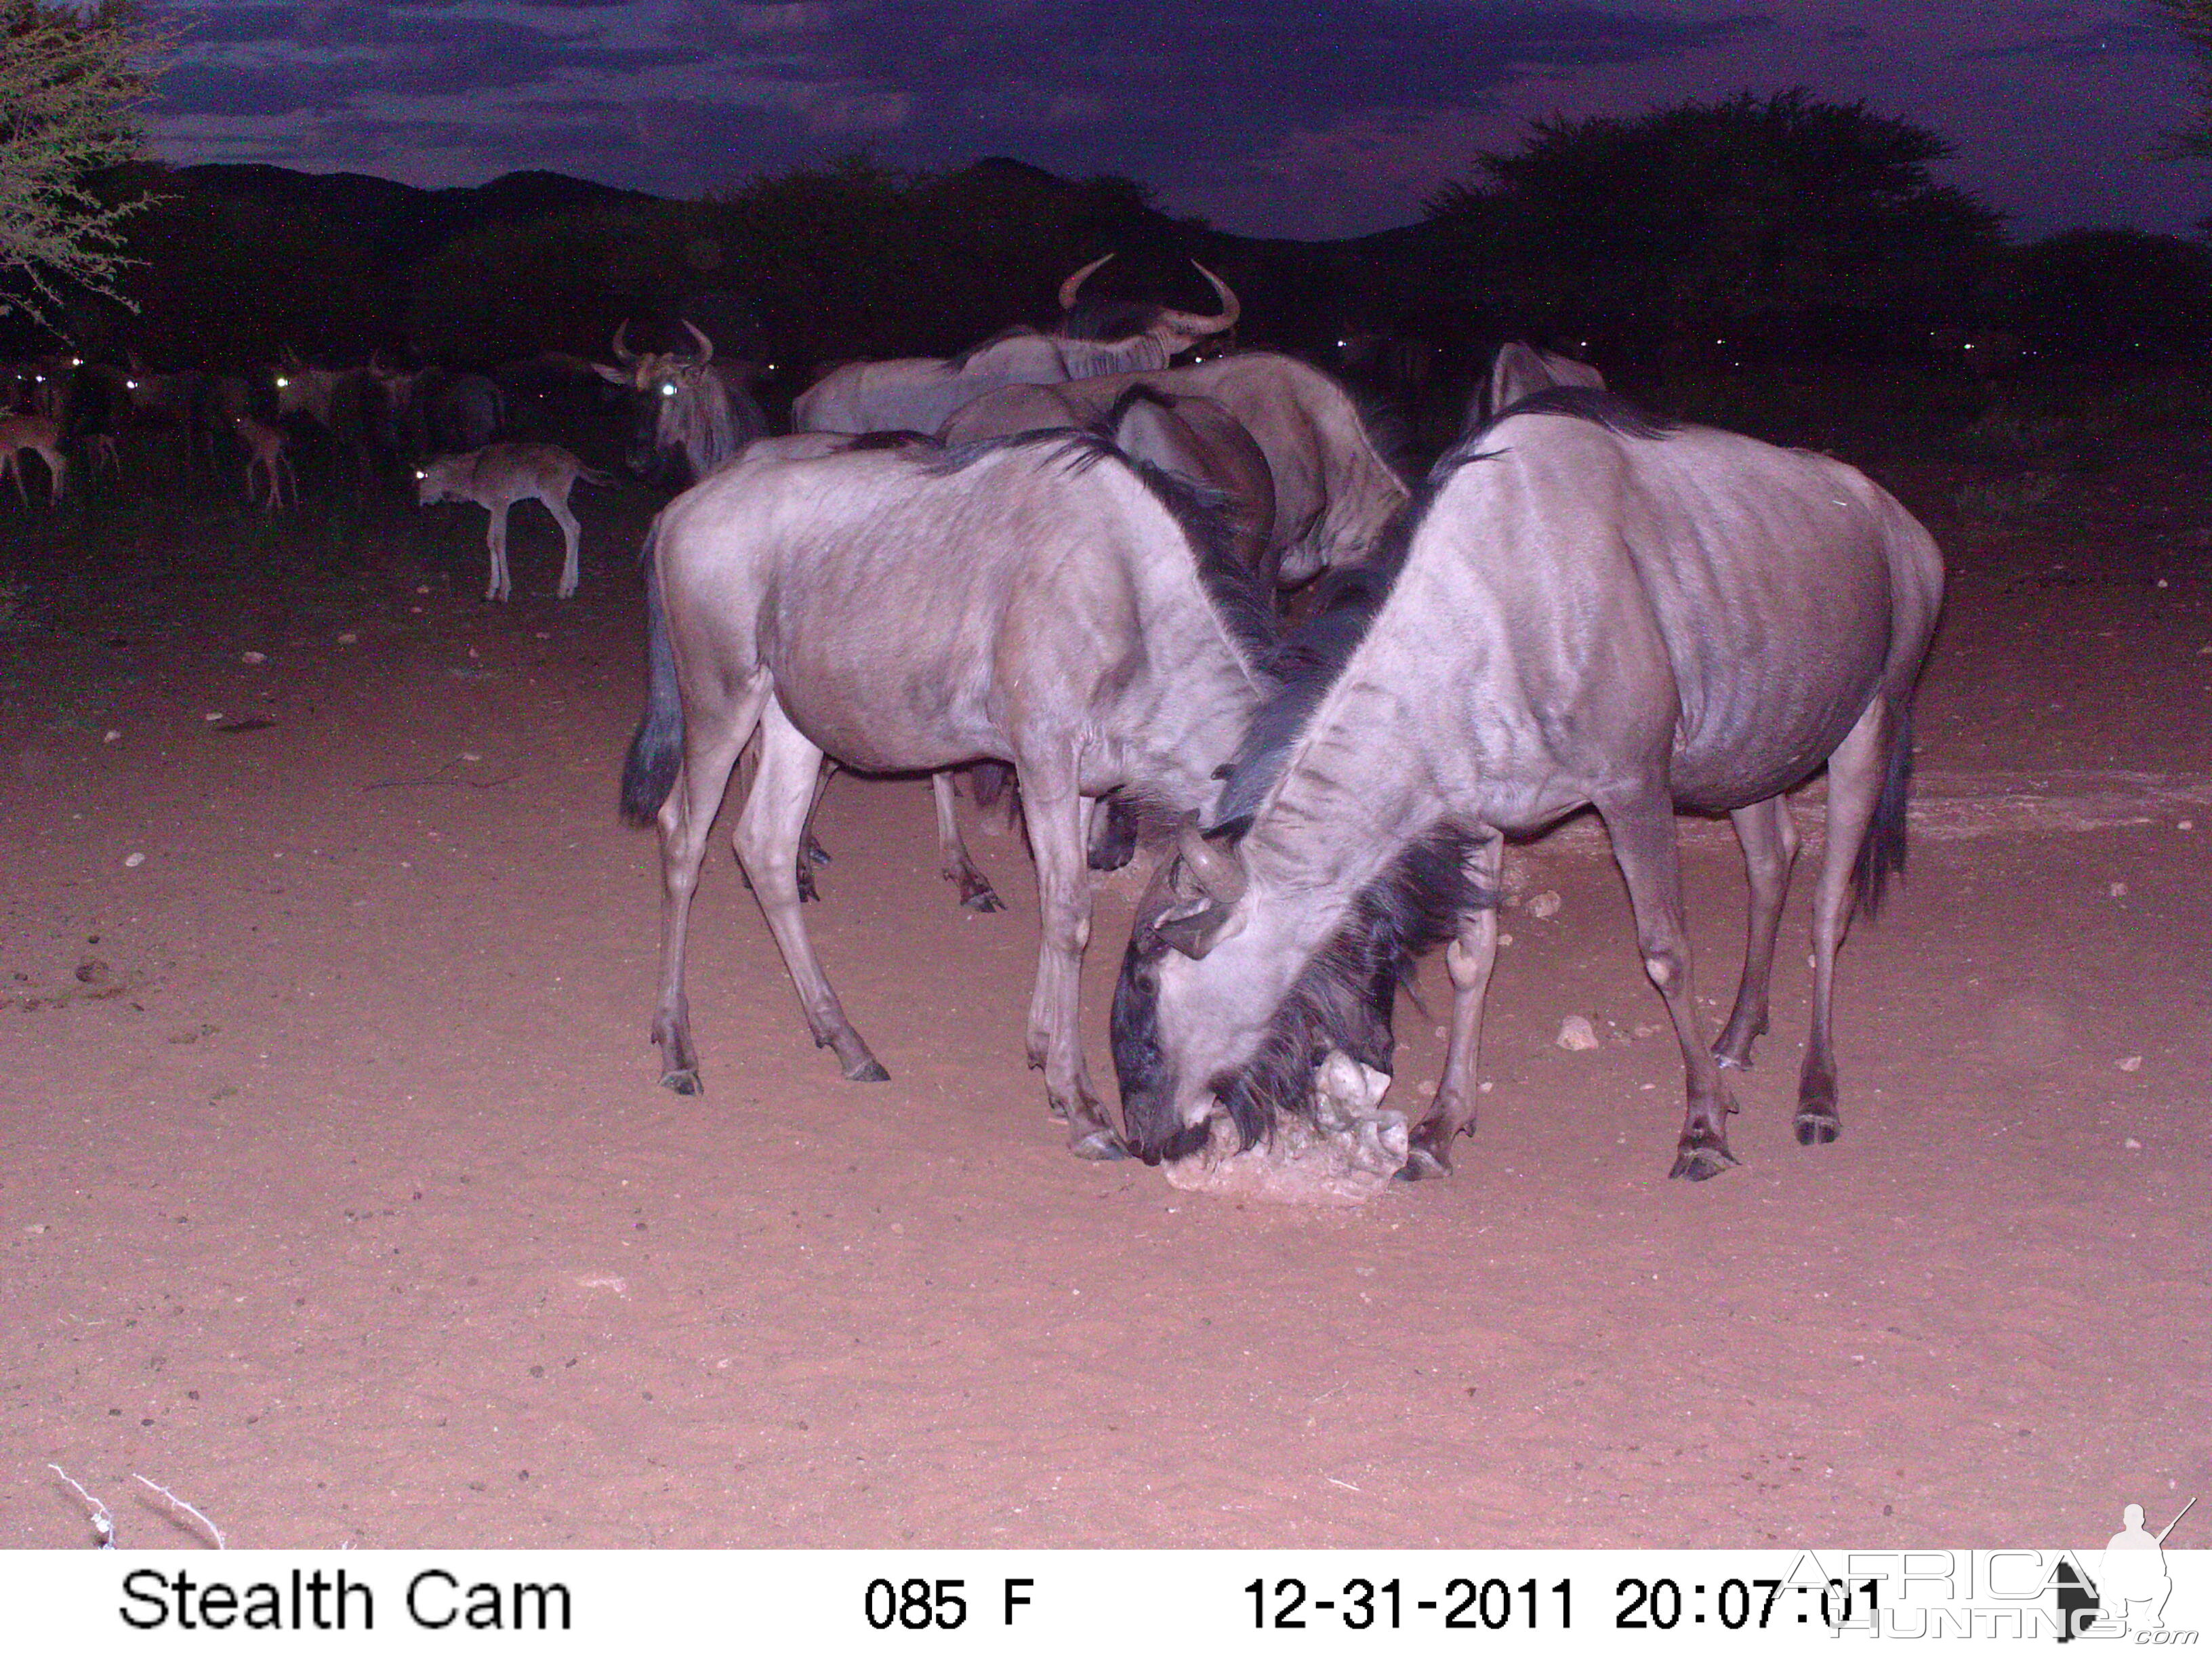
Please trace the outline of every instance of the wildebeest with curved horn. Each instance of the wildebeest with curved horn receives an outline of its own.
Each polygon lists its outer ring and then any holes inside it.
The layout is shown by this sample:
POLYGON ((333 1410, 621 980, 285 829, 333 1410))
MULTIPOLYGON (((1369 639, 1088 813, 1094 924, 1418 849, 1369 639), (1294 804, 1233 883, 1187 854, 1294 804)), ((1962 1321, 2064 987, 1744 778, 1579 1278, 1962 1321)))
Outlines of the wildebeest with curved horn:
POLYGON ((684 1093, 699 1087, 683 975, 689 908, 709 830, 735 760, 757 728, 761 762, 734 832, 738 854, 796 985, 811 1032, 854 1081, 887 1075, 843 1011, 811 948, 797 893, 796 860, 824 754, 862 771, 919 773, 993 757, 1017 768, 1040 885, 1042 938, 1027 1046, 1079 1157, 1115 1158, 1121 1147, 1089 1085, 1078 1020, 1079 974, 1091 920, 1085 838, 1096 800, 1112 791, 1136 791, 1184 811, 1204 800, 1269 684, 1260 663, 1273 638, 1261 603, 1227 554, 1219 526, 1173 482, 1092 437, 1054 433, 945 451, 933 443, 873 441, 817 460, 748 453, 665 508, 647 543, 649 696, 623 772, 623 809, 632 823, 658 821, 663 851, 662 979, 653 1030, 666 1085, 684 1093))
POLYGON ((1235 325, 1242 306, 1226 283, 1200 264, 1197 267, 1219 298, 1222 309, 1210 317, 1162 306, 1122 302, 1089 307, 1078 301, 1086 280, 1113 255, 1089 263, 1063 282, 1060 293, 1061 325, 1050 333, 1024 326, 1012 327, 954 357, 902 359, 850 363, 830 371, 795 400, 792 417, 799 429, 860 433, 897 429, 934 434, 966 404, 998 387, 1084 380, 1131 370, 1164 368, 1181 352, 1235 325))
POLYGON ((747 386, 749 373, 744 365, 716 362, 714 341, 687 319, 682 325, 698 347, 696 352, 635 352, 626 344, 627 319, 616 329, 611 344, 617 365, 592 364, 595 372, 609 382, 631 389, 638 400, 636 424, 627 463, 635 472, 648 471, 657 455, 682 452, 694 483, 705 478, 750 442, 767 434, 768 422, 747 386))
POLYGON ((1687 1110, 1673 1174, 1698 1180, 1729 1164, 1722 1066, 1745 1066, 1765 1024, 1774 940, 1796 842, 1784 793, 1827 764, 1827 841, 1815 903, 1814 1011, 1795 1125, 1801 1143, 1832 1140, 1839 1126, 1831 1027, 1834 960, 1855 902, 1872 912, 1905 854, 1912 690, 1941 605, 1942 560, 1929 536, 1893 497, 1845 465, 1713 430, 1662 428, 1607 393, 1557 387, 1519 404, 1448 453, 1377 564, 1358 573, 1285 651, 1287 685, 1254 723, 1215 811, 1234 848, 1191 842, 1188 867, 1157 884, 1133 934, 1116 994, 1114 1044, 1129 1139, 1148 1158, 1183 1156, 1204 1143, 1215 1108, 1227 1110, 1249 1146, 1279 1114, 1305 1107, 1316 1054, 1334 1047, 1386 1069, 1395 966, 1443 938, 1455 997, 1444 1078, 1413 1141, 1409 1176, 1448 1173, 1452 1140, 1470 1121, 1482 1001, 1498 940, 1494 899, 1503 835, 1538 831, 1586 804, 1601 814, 1631 896, 1644 963, 1671 1014, 1687 1074, 1687 1110), (1730 814, 1744 849, 1752 893, 1747 960, 1733 1014, 1708 1048, 1694 997, 1673 816, 1677 810, 1730 814))

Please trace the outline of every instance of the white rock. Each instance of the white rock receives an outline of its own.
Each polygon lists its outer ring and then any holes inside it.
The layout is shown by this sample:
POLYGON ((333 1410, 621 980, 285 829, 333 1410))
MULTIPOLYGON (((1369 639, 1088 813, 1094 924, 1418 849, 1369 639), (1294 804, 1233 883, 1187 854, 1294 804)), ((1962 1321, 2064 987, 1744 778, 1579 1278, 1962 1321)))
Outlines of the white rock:
POLYGON ((337 642, 343 645, 351 645, 358 642, 358 634, 350 630, 337 635, 337 642))
POLYGON ((1514 944, 1514 936, 1509 933, 1501 932, 1498 936, 1498 944, 1501 948, 1509 947, 1514 944))
POLYGON ((242 653, 241 660, 246 664, 257 665, 265 664, 268 659, 264 653, 255 650, 249 650, 242 653))
POLYGON ((134 852, 125 857, 123 862, 126 868, 137 868, 144 863, 146 856, 143 852, 134 852))
POLYGON ((2125 1073, 2135 1073, 2141 1069, 2143 1058, 2140 1055, 2131 1055, 2119 1060, 2117 1063, 2118 1069, 2125 1073))
POLYGON ((1212 1120, 1207 1148, 1189 1158, 1162 1166, 1169 1182, 1178 1189, 1231 1198, 1255 1198, 1294 1204, 1345 1206, 1363 1203, 1389 1186, 1407 1159, 1410 1127, 1403 1115, 1381 1106, 1392 1079, 1333 1050, 1315 1076, 1311 1121, 1298 1117, 1278 1123, 1269 1139, 1249 1151, 1238 1150, 1235 1131, 1223 1115, 1212 1120))
POLYGON ((1547 890, 1534 896, 1526 902, 1525 908, 1530 915, 1539 919, 1547 919, 1556 915, 1561 908, 1563 901, 1556 891, 1547 890))
POLYGON ((1563 1019, 1555 1043, 1557 1047, 1571 1051, 1587 1051, 1597 1049, 1601 1044, 1589 1019, 1581 1015, 1571 1015, 1563 1019))
POLYGON ((204 714, 204 721, 211 724, 218 723, 222 721, 228 717, 221 711, 211 711, 204 714))
POLYGON ((118 742, 122 735, 118 730, 110 729, 104 733, 103 742, 106 744, 113 744, 118 742))
POLYGON ((2143 1150, 2143 1143, 2133 1137, 2129 1137, 2124 1139, 2124 1148, 2129 1150, 2143 1150))
POLYGON ((2108 885, 2108 896, 2117 899, 2128 896, 2129 889, 2125 883, 2115 881, 2108 885))

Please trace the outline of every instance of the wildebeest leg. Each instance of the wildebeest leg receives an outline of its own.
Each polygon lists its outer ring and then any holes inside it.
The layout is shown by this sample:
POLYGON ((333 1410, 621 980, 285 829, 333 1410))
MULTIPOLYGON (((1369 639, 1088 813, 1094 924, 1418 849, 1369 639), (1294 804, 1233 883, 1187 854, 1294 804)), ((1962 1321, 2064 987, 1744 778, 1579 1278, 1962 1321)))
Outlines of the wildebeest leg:
POLYGON ((661 980, 652 1036, 662 1055, 662 1085, 680 1094, 697 1094, 701 1087, 684 988, 684 964, 689 913, 711 827, 738 755, 750 738, 769 693, 767 671, 757 669, 725 708, 692 708, 685 709, 684 753, 678 775, 658 813, 663 871, 661 980))
POLYGON ((1026 770, 1021 774, 1026 819, 1039 882, 1041 929, 1039 967, 1029 1019, 1028 1056, 1031 1066, 1044 1070, 1051 1109, 1067 1121, 1070 1150, 1077 1158, 1103 1161, 1127 1156, 1124 1148, 1091 1091, 1085 1063, 1079 1022, 1079 975, 1091 922, 1091 892, 1085 852, 1091 804, 1075 791, 1072 765, 1062 775, 1048 776, 1026 770))
POLYGON ((1468 852, 1466 866, 1475 891, 1490 902, 1461 918, 1457 935, 1446 946, 1446 965, 1454 989, 1449 1040, 1440 1083, 1427 1115, 1411 1136, 1407 1164, 1398 1172, 1402 1180, 1440 1178, 1451 1173, 1450 1146, 1456 1136, 1470 1128, 1474 1116, 1482 1015, 1487 984, 1495 962, 1499 931, 1495 900, 1500 886, 1504 837, 1496 834, 1468 852))
POLYGON ((952 775, 946 770, 932 774, 931 786, 936 813, 941 875, 958 889, 961 907, 983 914, 1000 912, 1006 908, 987 878, 974 866, 957 824, 952 775))
POLYGON ((490 569, 486 599, 505 601, 509 598, 510 586, 507 551, 507 532, 509 502, 502 501, 490 505, 488 541, 490 569))
POLYGON ((1629 891, 1644 967, 1666 1004, 1680 1046, 1686 1078, 1687 1110, 1671 1176, 1705 1180, 1737 1161, 1726 1146, 1726 1118, 1736 1109, 1699 1027, 1671 803, 1662 794, 1598 805, 1629 891))
POLYGON ((560 526, 564 539, 565 559, 556 589, 556 598, 572 597, 579 586, 580 525, 568 505, 565 496, 541 498, 560 526))
POLYGON ((1806 1146, 1833 1142, 1840 1132, 1832 1022, 1834 964, 1850 924, 1854 900, 1852 870, 1872 821, 1883 782, 1890 738, 1887 704, 1878 696, 1829 759, 1826 842, 1814 903, 1813 1005, 1795 1121, 1797 1140, 1806 1146))
POLYGON ((794 876, 800 902, 817 902, 821 901, 813 874, 814 866, 829 865, 832 860, 816 838, 811 826, 836 767, 834 763, 825 760, 819 768, 807 814, 801 845, 796 860, 794 876))
POLYGON ((822 771, 823 752, 794 726, 773 697, 762 713, 760 763, 733 836, 736 848, 792 978, 815 1043, 832 1048, 848 1079, 878 1082, 889 1077, 848 1020, 811 949, 804 923, 797 881, 797 860, 822 771))
POLYGON ((1717 1063, 1723 1067, 1750 1069, 1753 1042, 1769 1029, 1769 991, 1778 930, 1799 843, 1785 797, 1778 796, 1730 814, 1745 859, 1749 899, 1744 968, 1732 1013, 1714 1049, 1717 1063))

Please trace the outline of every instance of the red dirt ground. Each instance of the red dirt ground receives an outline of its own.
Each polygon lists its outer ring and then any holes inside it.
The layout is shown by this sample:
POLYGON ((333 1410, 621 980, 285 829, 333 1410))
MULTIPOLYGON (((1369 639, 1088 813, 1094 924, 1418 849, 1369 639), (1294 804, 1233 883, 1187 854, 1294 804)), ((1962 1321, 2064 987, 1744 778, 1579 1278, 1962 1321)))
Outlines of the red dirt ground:
MULTIPOLYGON (((389 520, 354 577, 226 578, 209 547, 253 532, 230 509, 188 509, 131 546, 35 532, 28 592, 66 588, 45 623, 0 636, 0 841, 9 872, 0 927, 0 1544, 76 1547, 91 1533, 56 1463, 116 1508, 127 1548, 198 1544, 134 1472, 203 1508, 236 1546, 1639 1546, 2096 1544, 2130 1499, 2156 1511, 2212 1483, 2206 1079, 2212 1058, 2212 574, 2201 500, 2174 474, 2126 468, 2080 476, 2063 514, 2021 523, 1961 522, 1950 473, 1887 471, 1953 557, 1952 608, 1921 702, 1922 772, 1909 881, 1844 957, 1844 1139, 1808 1151, 1790 1140, 1808 882, 1793 896, 1775 1021, 1731 1137, 1745 1166, 1702 1187, 1664 1180, 1680 1114, 1679 1071, 1600 841, 1573 827, 1521 856, 1528 888, 1563 896, 1548 921, 1515 908, 1491 1006, 1483 1118, 1452 1182, 1395 1189, 1358 1212, 1301 1212, 1182 1195, 1144 1166, 1073 1162, 1020 1054, 1036 917, 1027 856, 1005 835, 976 838, 1012 912, 967 916, 936 874, 924 787, 840 778, 819 826, 836 858, 811 921, 825 963, 893 1081, 853 1086, 810 1044, 765 927, 724 852, 709 866, 695 930, 693 1001, 709 1093, 665 1094, 646 1035, 655 961, 656 846, 614 820, 614 776, 640 694, 635 520, 590 519, 583 597, 555 604, 549 528, 517 522, 517 603, 483 604, 477 521, 389 520), (1595 1053, 1553 1046, 1571 1012, 1609 1038, 1595 1053)), ((1704 993, 1723 1005, 1738 962, 1741 869, 1725 830, 1686 829, 1704 993)), ((1108 1081, 1103 1010, 1140 871, 1107 883, 1086 988, 1093 1068, 1108 1081)), ((1435 1018, 1407 1009, 1400 1091, 1437 1075, 1435 1018)), ((39 518, 8 506, 0 536, 27 547, 39 518)))

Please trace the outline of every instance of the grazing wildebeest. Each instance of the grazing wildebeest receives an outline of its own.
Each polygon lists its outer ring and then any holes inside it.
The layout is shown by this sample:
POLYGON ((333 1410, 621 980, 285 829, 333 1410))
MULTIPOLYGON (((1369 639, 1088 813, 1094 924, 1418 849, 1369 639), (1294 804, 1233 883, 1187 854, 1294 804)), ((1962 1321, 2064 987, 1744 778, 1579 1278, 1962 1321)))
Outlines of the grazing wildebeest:
POLYGON ((887 1075, 841 1007, 809 945, 796 886, 796 858, 824 755, 869 772, 936 771, 988 757, 1017 768, 1039 878, 1042 937, 1027 1045, 1079 1157, 1119 1157, 1119 1142, 1091 1090, 1078 1022, 1079 973, 1091 912, 1085 838, 1096 799, 1127 789, 1185 811, 1213 793, 1213 777, 1268 685, 1261 663, 1271 635, 1261 598, 1227 555, 1220 526, 1174 482, 1091 436, 1051 433, 944 451, 931 444, 862 447, 810 461, 749 453, 672 502, 657 521, 647 546, 649 697, 623 773, 623 810, 632 823, 659 822, 663 849, 662 980, 653 1030, 667 1086, 688 1094, 700 1086, 683 975, 688 914, 708 832, 737 757, 758 729, 761 762, 735 830, 736 849, 797 988, 810 1030, 854 1081, 887 1075))
POLYGON ((1059 298, 1063 320, 1053 333, 1014 326, 952 358, 915 358, 845 364, 827 373, 793 402, 793 420, 797 429, 860 433, 892 430, 937 433, 958 410, 984 393, 1005 386, 1050 384, 1166 366, 1178 355, 1233 326, 1242 309, 1235 295, 1218 276, 1198 266, 1221 301, 1223 310, 1210 318, 1161 306, 1119 303, 1094 307, 1079 306, 1078 295, 1086 279, 1110 258, 1109 254, 1083 267, 1063 282, 1059 298))
POLYGON ((1942 559, 1928 534, 1893 498, 1847 465, 1714 430, 1662 428, 1607 392, 1556 387, 1521 404, 1447 453, 1376 565, 1348 575, 1337 599, 1285 648, 1286 687, 1255 722, 1215 810, 1234 849, 1186 839, 1188 896, 1158 884, 1133 935, 1116 994, 1114 1043, 1130 1139, 1147 1157, 1182 1156, 1203 1144, 1218 1105, 1250 1145, 1278 1114, 1304 1106, 1316 1054, 1334 1047, 1386 1069, 1394 967, 1413 950, 1443 937, 1455 1000, 1444 1076, 1413 1143, 1409 1176, 1443 1175, 1471 1114, 1482 1000, 1498 943, 1494 902, 1503 834, 1535 832, 1586 804, 1601 814, 1631 896, 1644 963, 1671 1014, 1687 1075, 1688 1107, 1673 1174, 1702 1179, 1731 1163, 1723 1129, 1733 1104, 1717 1067, 1746 1066, 1766 1019, 1773 945, 1796 842, 1784 793, 1827 763, 1827 839, 1815 905, 1814 1012, 1795 1125, 1801 1143, 1832 1140, 1838 1128, 1831 1023, 1833 963, 1855 902, 1872 912, 1905 854, 1912 690, 1941 604, 1942 559), (1706 1047, 1694 997, 1672 816, 1676 809, 1731 815, 1745 853, 1752 899, 1745 968, 1733 1012, 1715 1048, 1706 1047))
POLYGON ((122 380, 135 417, 143 424, 176 432, 182 447, 182 461, 189 470, 204 452, 210 469, 216 464, 217 434, 212 402, 213 381, 204 372, 191 369, 158 373, 149 370, 135 349, 128 354, 131 371, 122 380))
POLYGON ((750 369, 744 364, 716 362, 714 341, 690 321, 683 324, 698 347, 696 354, 634 352, 626 346, 626 321, 616 329, 611 347, 618 366, 592 365, 597 374, 611 383, 630 388, 635 398, 636 418, 626 464, 636 473, 649 471, 661 455, 682 453, 694 483, 702 480, 768 430, 766 419, 749 390, 750 369))
POLYGON ((1467 422, 1471 426, 1491 419, 1539 392, 1558 386, 1578 386, 1601 391, 1607 386, 1601 371, 1578 360, 1518 342, 1510 342, 1502 346, 1494 357, 1490 375, 1478 389, 1467 422))
POLYGON ((431 459, 416 470, 418 506, 449 501, 471 502, 488 508, 489 566, 487 600, 507 601, 512 592, 506 547, 508 508, 525 499, 538 499, 560 526, 564 540, 565 557, 556 597, 571 597, 580 580, 580 524, 567 505, 569 493, 578 477, 598 485, 611 483, 611 477, 586 467, 571 453, 552 445, 499 443, 470 453, 431 459))
POLYGON ((67 465, 60 447, 61 434, 59 425, 52 417, 42 415, 0 415, 0 476, 12 475, 20 497, 27 507, 30 501, 23 480, 21 455, 25 450, 39 453, 49 471, 49 506, 58 503, 64 491, 67 465))

